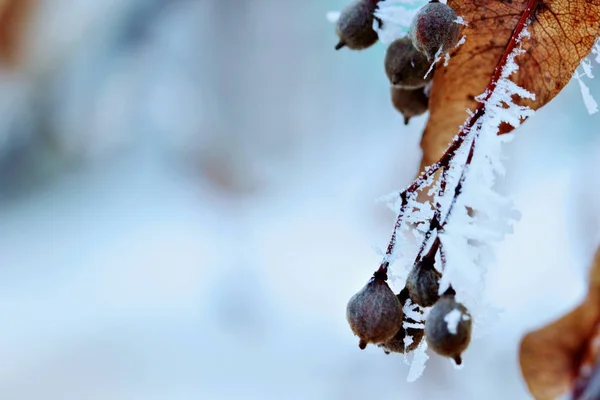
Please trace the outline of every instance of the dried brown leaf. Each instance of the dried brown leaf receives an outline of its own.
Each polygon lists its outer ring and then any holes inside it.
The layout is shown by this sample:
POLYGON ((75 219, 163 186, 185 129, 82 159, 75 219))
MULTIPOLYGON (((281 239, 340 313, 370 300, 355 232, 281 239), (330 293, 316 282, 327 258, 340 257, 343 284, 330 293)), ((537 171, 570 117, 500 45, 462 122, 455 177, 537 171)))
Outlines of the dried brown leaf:
MULTIPOLYGON (((456 50, 446 68, 439 66, 436 71, 430 98, 430 117, 423 136, 421 145, 423 149, 422 168, 433 163, 440 157, 467 117, 466 110, 476 108, 475 97, 484 92, 520 18, 525 14, 532 14, 528 30, 532 36, 522 44, 526 52, 518 57, 519 71, 511 79, 519 85, 536 94, 536 100, 525 102, 533 109, 540 108, 558 94, 571 78, 581 59, 588 55, 600 31, 600 0, 496 0, 449 0, 448 4, 469 24, 461 32, 467 36, 466 42, 456 50)), ((503 134, 512 128, 506 125, 503 134)))
POLYGON ((26 23, 34 4, 34 0, 0 0, 0 61, 11 66, 15 66, 18 62, 23 40, 26 23))
POLYGON ((523 376, 532 395, 538 400, 554 399, 570 391, 585 359, 586 355, 590 352, 590 345, 594 337, 600 318, 600 248, 596 254, 590 276, 590 283, 587 297, 576 309, 554 322, 540 329, 526 335, 521 342, 520 351, 520 363, 523 376))

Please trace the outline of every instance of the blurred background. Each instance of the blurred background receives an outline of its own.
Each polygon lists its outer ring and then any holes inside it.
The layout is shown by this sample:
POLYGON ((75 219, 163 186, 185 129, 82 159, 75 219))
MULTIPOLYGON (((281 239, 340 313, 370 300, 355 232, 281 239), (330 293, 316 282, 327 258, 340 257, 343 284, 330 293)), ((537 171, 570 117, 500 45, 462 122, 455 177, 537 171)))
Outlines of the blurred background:
MULTIPOLYGON (((385 247, 395 215, 375 199, 405 186, 416 173, 420 159, 419 139, 427 117, 414 118, 407 127, 391 105, 383 67, 384 45, 363 52, 333 51, 337 39, 325 13, 344 7, 345 0, 273 1, 269 0, 0 0, 0 385, 1 400, 171 399, 529 399, 518 369, 517 348, 522 334, 564 314, 584 296, 587 268, 595 248, 600 220, 598 116, 588 116, 576 82, 523 126, 506 150, 509 173, 501 186, 514 196, 523 217, 512 235, 498 247, 498 260, 489 270, 485 299, 503 310, 502 318, 466 352, 462 370, 432 353, 423 376, 415 383, 406 383, 408 368, 401 355, 386 355, 375 347, 361 352, 344 318, 347 299, 363 286, 381 258, 377 249, 385 247)), ((589 81, 592 94, 600 99, 600 83, 589 81)), ((395 275, 407 274, 400 265, 395 275)))

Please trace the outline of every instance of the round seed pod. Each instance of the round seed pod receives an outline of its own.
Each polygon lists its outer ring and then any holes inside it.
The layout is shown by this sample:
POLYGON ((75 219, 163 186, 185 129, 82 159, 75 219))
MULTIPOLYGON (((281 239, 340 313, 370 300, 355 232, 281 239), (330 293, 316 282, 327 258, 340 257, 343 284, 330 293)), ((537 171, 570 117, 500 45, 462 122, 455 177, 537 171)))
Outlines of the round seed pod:
POLYGON ((392 291, 385 280, 373 277, 364 287, 349 300, 346 313, 348 322, 354 334, 359 337, 359 348, 364 349, 368 343, 373 343, 377 344, 391 339, 400 330, 403 316, 402 306, 397 297, 392 291))
POLYGON ((425 55, 416 50, 409 36, 396 40, 388 46, 384 63, 385 71, 391 85, 405 89, 417 89, 423 87, 433 79, 433 72, 428 72, 431 64, 425 55))
MULTIPOLYGON (((406 329, 402 326, 395 336, 391 339, 378 345, 378 346, 382 348, 386 354, 390 354, 392 352, 404 354, 403 353, 412 351, 416 349, 424 337, 424 329, 420 328, 413 328, 411 327, 406 329), (408 336, 412 337, 412 341, 407 347, 404 340, 408 334, 408 336)), ((397 296, 403 306, 408 298, 408 291, 405 287, 397 296)), ((404 313, 403 322, 412 323, 416 323, 416 321, 408 317, 404 313)))
POLYGON ((429 307, 434 305, 440 297, 438 293, 439 289, 439 279, 441 278, 441 274, 435 269, 433 257, 426 257, 414 265, 407 278, 406 286, 408 289, 409 295, 414 304, 424 307, 429 307))
POLYGON ((430 60, 434 60, 439 50, 441 55, 448 52, 458 44, 460 30, 460 26, 456 21, 458 17, 454 10, 447 5, 436 1, 432 1, 421 8, 412 20, 409 34, 413 44, 417 50, 424 54, 430 60))
POLYGON ((429 98, 425 93, 424 88, 416 89, 404 89, 396 87, 391 87, 391 98, 394 108, 404 116, 404 122, 406 126, 412 117, 424 114, 428 109, 429 98))
POLYGON ((454 294, 444 294, 438 301, 431 310, 425 323, 425 335, 428 345, 437 353, 443 356, 453 358, 459 366, 462 362, 461 354, 466 350, 471 340, 472 320, 466 308, 455 300, 454 294))
POLYGON ((353 50, 361 50, 369 47, 378 41, 378 35, 373 29, 373 24, 375 20, 374 14, 377 4, 381 0, 355 0, 343 9, 336 24, 336 32, 339 38, 339 42, 335 47, 336 50, 346 47, 353 50))

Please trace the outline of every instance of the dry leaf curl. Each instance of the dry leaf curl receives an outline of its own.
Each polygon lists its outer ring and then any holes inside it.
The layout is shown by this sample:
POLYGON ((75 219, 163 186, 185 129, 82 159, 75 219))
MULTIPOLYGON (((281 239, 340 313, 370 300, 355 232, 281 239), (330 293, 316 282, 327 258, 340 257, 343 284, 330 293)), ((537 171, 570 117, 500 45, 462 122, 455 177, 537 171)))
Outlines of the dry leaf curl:
POLYGON ((596 254, 591 270, 589 290, 586 299, 573 311, 554 322, 536 331, 529 333, 523 338, 520 348, 520 363, 523 376, 532 395, 539 400, 554 399, 570 391, 581 370, 581 366, 583 362, 596 363, 588 357, 594 349, 592 345, 600 319, 600 248, 596 254))

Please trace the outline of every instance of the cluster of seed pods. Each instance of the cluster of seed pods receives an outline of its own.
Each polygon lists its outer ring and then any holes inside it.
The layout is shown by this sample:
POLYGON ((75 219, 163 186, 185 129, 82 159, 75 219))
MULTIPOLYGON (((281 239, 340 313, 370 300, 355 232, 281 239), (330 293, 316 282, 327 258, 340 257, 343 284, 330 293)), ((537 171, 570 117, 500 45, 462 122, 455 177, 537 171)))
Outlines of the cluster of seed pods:
POLYGON ((385 269, 378 270, 363 288, 350 299, 347 306, 347 319, 354 334, 359 337, 359 346, 362 350, 370 343, 378 345, 386 352, 406 353, 416 349, 424 337, 429 347, 440 355, 451 358, 458 364, 462 363, 462 355, 471 341, 472 320, 467 308, 455 300, 455 292, 451 287, 439 296, 439 280, 442 274, 435 269, 434 256, 426 256, 414 266, 409 275, 405 287, 396 296, 387 283, 387 273, 385 269), (403 312, 403 307, 408 300, 423 309, 432 307, 429 311, 423 328, 419 328, 415 321, 403 312), (412 339, 407 341, 407 335, 412 339))
MULTIPOLYGON (((460 30, 457 15, 451 7, 434 0, 422 7, 412 20, 409 35, 392 42, 388 47, 385 59, 385 71, 391 85, 390 94, 393 106, 403 115, 405 124, 409 123, 410 118, 423 114, 428 110, 429 92, 427 86, 433 78, 434 71, 431 64, 442 54, 449 52, 458 43, 460 30)), ((380 0, 355 0, 344 8, 335 26, 339 41, 335 47, 336 51, 344 47, 354 50, 363 50, 375 44, 378 39, 377 33, 373 28, 374 24, 382 25, 382 21, 374 15, 380 0)))
MULTIPOLYGON (((435 252, 431 252, 416 262, 408 276, 405 287, 396 295, 387 284, 387 264, 378 270, 364 287, 351 298, 347 306, 347 319, 354 334, 359 337, 359 346, 362 350, 369 344, 375 344, 387 352, 405 353, 416 349, 424 338, 429 346, 438 354, 451 358, 458 364, 462 363, 461 355, 470 344, 472 321, 466 307, 455 300, 455 292, 451 287, 440 296, 439 291, 440 272, 435 267, 435 252), (429 308, 424 327, 404 313, 404 306, 410 299, 411 305, 417 305, 420 313, 429 308)), ((457 15, 451 7, 434 0, 419 9, 412 22, 408 36, 396 40, 389 44, 384 61, 384 69, 391 86, 391 99, 394 106, 404 117, 405 125, 412 117, 425 113, 428 108, 428 91, 435 72, 432 64, 456 46, 459 40, 460 28, 457 15)), ((375 12, 381 0, 354 0, 342 12, 335 28, 339 39, 336 49, 348 48, 354 50, 366 49, 377 42, 378 36, 374 28, 375 23, 381 28, 383 22, 376 17, 375 12)))

